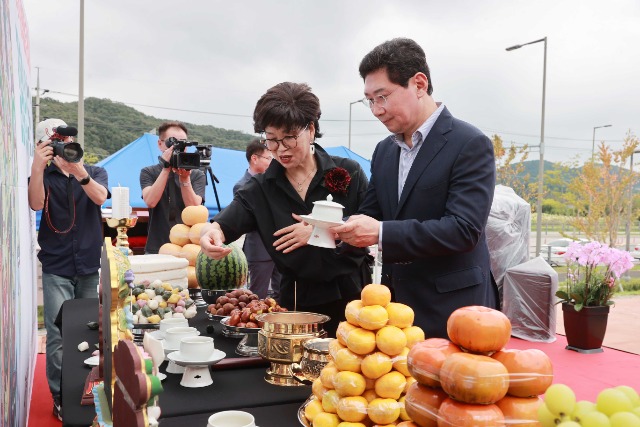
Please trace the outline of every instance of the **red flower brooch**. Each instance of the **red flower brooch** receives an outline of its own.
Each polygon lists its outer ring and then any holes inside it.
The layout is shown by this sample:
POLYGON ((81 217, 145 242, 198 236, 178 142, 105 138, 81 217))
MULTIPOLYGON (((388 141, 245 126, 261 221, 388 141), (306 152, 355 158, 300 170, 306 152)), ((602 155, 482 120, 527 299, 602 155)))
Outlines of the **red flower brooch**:
POLYGON ((334 193, 346 195, 349 186, 351 181, 351 177, 346 169, 338 167, 328 170, 324 177, 324 186, 328 189, 330 193, 334 193))

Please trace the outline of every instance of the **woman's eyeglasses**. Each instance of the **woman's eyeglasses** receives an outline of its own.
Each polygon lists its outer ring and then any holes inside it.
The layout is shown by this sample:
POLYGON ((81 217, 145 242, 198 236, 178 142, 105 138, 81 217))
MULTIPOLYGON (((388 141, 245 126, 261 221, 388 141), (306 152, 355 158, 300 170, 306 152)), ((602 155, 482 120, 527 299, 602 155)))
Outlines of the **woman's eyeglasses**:
POLYGON ((298 134, 297 136, 292 135, 288 135, 280 139, 271 138, 271 139, 264 138, 263 134, 262 143, 271 151, 276 151, 281 143, 286 149, 291 149, 297 147, 297 140, 308 128, 308 123, 298 134))

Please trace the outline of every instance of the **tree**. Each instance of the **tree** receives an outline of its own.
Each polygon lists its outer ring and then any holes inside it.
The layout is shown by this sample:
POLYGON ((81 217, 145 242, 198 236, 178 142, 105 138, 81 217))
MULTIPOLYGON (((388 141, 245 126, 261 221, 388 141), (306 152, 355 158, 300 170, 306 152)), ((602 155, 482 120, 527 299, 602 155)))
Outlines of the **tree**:
POLYGON ((640 142, 629 130, 624 140, 623 146, 619 151, 614 151, 602 141, 599 146, 597 158, 602 164, 596 164, 593 160, 585 164, 581 172, 570 184, 569 188, 575 195, 576 199, 589 202, 585 209, 584 204, 576 205, 578 212, 572 223, 590 239, 605 242, 612 246, 616 246, 618 230, 632 207, 629 200, 629 193, 638 180, 636 174, 632 175, 626 167, 628 160, 637 148, 640 142))
POLYGON ((528 146, 516 147, 513 141, 510 146, 506 147, 501 137, 494 134, 491 139, 493 144, 496 167, 496 184, 501 184, 511 188, 522 198, 528 202, 533 206, 535 203, 535 185, 529 182, 529 174, 523 175, 524 169, 524 163, 528 157, 528 146))

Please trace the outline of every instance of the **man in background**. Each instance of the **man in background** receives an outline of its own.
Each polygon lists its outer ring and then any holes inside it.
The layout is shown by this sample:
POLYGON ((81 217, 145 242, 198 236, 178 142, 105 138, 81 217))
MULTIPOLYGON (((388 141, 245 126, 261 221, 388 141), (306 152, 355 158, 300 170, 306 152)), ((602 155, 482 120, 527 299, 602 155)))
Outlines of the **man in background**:
POLYGON ((427 337, 447 337, 446 323, 450 314, 459 307, 477 304, 498 309, 498 291, 490 269, 490 258, 485 236, 485 230, 493 198, 495 182, 495 163, 492 143, 479 129, 452 116, 446 107, 432 98, 433 86, 424 51, 414 40, 398 37, 376 47, 360 62, 359 71, 364 81, 365 99, 372 112, 392 134, 378 144, 372 156, 370 184, 358 215, 352 215, 345 225, 332 228, 345 243, 360 247, 377 244, 383 259, 382 281, 391 287, 397 301, 412 306, 415 311, 415 324, 423 328, 427 337))
MULTIPOLYGON (((278 301, 281 276, 263 244, 258 232, 254 231, 246 234, 244 242, 243 249, 248 262, 249 274, 249 289, 263 299, 267 297, 269 293, 269 287, 271 287, 272 292, 271 296, 278 301)), ((263 173, 269 166, 273 158, 270 151, 256 138, 251 141, 247 146, 246 151, 246 156, 249 166, 244 175, 233 187, 233 194, 235 195, 237 191, 245 185, 254 175, 263 173)))
POLYGON ((76 162, 63 158, 60 151, 54 152, 53 142, 68 144, 73 142, 69 129, 64 121, 57 119, 48 119, 38 124, 35 131, 36 145, 28 187, 28 199, 31 210, 43 210, 38 235, 39 252, 38 257, 42 265, 42 278, 45 328, 47 332, 46 343, 46 374, 53 401, 53 414, 62 421, 61 395, 62 336, 55 322, 64 301, 77 298, 97 298, 101 251, 103 240, 101 206, 109 196, 107 171, 101 167, 84 165, 81 157, 76 162))
POLYGON ((188 132, 184 124, 177 122, 164 122, 158 129, 158 147, 162 154, 158 157, 159 163, 142 169, 140 173, 140 183, 142 190, 142 197, 149 209, 148 235, 145 250, 146 254, 156 254, 162 245, 169 242, 170 229, 177 223, 182 223, 181 217, 182 211, 186 206, 194 206, 202 204, 204 198, 206 181, 204 173, 198 169, 187 170, 172 167, 170 162, 175 148, 175 144, 169 146, 166 141, 172 138, 179 140, 187 140, 188 132))

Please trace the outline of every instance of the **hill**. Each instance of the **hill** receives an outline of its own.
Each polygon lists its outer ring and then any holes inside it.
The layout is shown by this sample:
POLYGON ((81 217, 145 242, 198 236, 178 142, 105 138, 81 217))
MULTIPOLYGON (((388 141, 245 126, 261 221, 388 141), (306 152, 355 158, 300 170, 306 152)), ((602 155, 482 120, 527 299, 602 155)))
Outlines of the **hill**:
MULTIPOLYGON (((151 132, 163 122, 171 119, 162 119, 147 115, 131 107, 107 99, 87 98, 85 102, 85 152, 96 155, 101 160, 138 138, 145 132, 151 132)), ((222 129, 207 125, 198 125, 185 123, 189 131, 189 138, 203 144, 210 144, 216 147, 244 150, 247 144, 254 136, 242 132, 222 129)), ((40 118, 44 119, 53 117, 63 119, 68 125, 77 127, 77 102, 61 102, 51 98, 41 98, 40 103, 40 118)))

